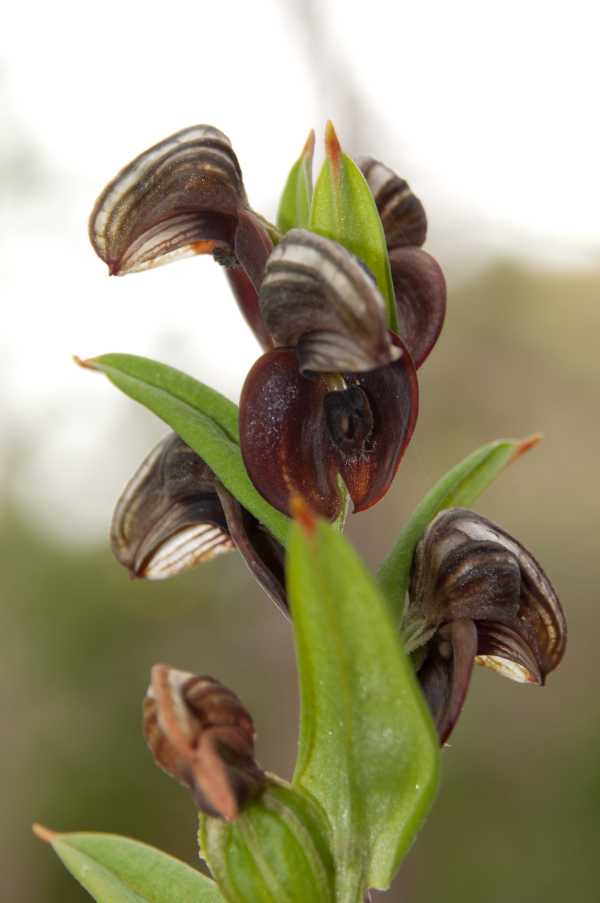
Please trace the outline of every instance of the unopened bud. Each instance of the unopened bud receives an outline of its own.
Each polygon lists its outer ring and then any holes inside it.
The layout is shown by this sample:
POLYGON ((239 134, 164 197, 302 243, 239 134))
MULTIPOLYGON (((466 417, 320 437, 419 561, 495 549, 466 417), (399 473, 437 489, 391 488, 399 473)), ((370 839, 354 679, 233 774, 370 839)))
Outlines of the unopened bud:
POLYGON ((263 790, 264 774, 254 760, 254 727, 252 719, 235 694, 211 677, 194 675, 159 664, 152 667, 151 682, 144 703, 144 735, 158 765, 169 774, 190 789, 198 806, 203 812, 230 820, 236 818, 244 805, 263 790))

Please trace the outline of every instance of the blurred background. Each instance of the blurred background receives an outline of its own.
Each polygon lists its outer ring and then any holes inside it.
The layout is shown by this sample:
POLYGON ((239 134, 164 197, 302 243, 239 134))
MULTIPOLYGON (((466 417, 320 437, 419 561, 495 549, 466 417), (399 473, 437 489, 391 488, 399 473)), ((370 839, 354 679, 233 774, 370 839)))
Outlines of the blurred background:
POLYGON ((232 138, 253 207, 273 218, 282 185, 312 125, 321 133, 330 116, 347 151, 379 157, 408 179, 429 213, 429 249, 446 269, 449 291, 448 319, 437 349, 420 372, 422 413, 393 490, 379 507, 351 521, 349 534, 373 567, 381 561, 412 507, 442 473, 485 440, 542 431, 546 440, 488 489, 477 507, 532 549, 555 584, 569 619, 570 641, 565 662, 544 689, 516 685, 478 668, 463 716, 443 757, 442 789, 430 818, 386 899, 408 903, 597 901, 600 812, 600 730, 598 505, 600 273, 597 9, 591 2, 399 2, 339 0, 234 0, 225 7, 201 3, 57 3, 10 6, 0 37, 0 288, 2 307, 0 371, 0 552, 2 563, 2 818, 0 822, 0 897, 21 903, 74 903, 88 898, 48 850, 30 835, 34 819, 58 830, 92 829, 136 836, 195 864, 195 813, 186 792, 155 768, 141 736, 141 702, 154 661, 213 675, 241 694, 258 727, 258 758, 268 769, 290 777, 296 743, 297 685, 290 628, 252 582, 237 555, 224 556, 188 575, 160 584, 133 584, 111 556, 106 536, 113 506, 123 485, 166 428, 99 378, 72 366, 71 356, 126 351, 160 358, 215 386, 234 399, 258 350, 212 261, 197 258, 125 279, 109 279, 86 239, 86 218, 101 187, 132 157, 172 132, 197 122, 213 123, 232 138))

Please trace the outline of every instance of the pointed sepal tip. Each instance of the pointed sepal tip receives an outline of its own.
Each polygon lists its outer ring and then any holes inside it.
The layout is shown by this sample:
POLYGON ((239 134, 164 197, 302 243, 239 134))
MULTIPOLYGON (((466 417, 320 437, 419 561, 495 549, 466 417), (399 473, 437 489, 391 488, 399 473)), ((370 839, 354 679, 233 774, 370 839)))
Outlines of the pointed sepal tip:
POLYGON ((326 153, 335 171, 339 170, 342 154, 342 148, 333 124, 331 120, 328 119, 325 130, 325 143, 326 153))
POLYGON ((37 838, 46 843, 52 844, 59 835, 58 833, 38 823, 34 823, 32 826, 32 832, 37 838))
POLYGON ((543 433, 537 432, 525 438, 518 442, 508 463, 512 463, 538 445, 544 438, 543 433))
POLYGON ((308 159, 312 159, 314 154, 315 144, 315 130, 311 129, 308 134, 307 138, 300 155, 300 160, 308 159))

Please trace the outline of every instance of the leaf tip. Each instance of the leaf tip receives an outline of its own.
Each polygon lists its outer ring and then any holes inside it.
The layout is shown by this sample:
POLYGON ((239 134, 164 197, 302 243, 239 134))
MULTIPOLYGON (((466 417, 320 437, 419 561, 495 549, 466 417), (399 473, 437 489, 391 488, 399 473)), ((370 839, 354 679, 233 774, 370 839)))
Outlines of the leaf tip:
POLYGON ((508 463, 512 463, 540 443, 543 438, 543 433, 537 432, 525 438, 517 443, 508 463))
POLYGON ((83 359, 77 355, 73 355, 73 359, 74 363, 80 367, 85 369, 96 370, 97 368, 95 363, 95 359, 91 358, 87 359, 83 359))
POLYGON ((293 518, 300 526, 308 536, 313 536, 317 527, 317 517, 301 495, 294 493, 290 499, 290 507, 293 518))
POLYGON ((314 153, 315 145, 315 130, 311 129, 309 133, 302 151, 300 157, 302 159, 312 159, 314 153))
POLYGON ((53 831, 38 823, 34 823, 32 826, 32 832, 37 838, 46 843, 52 844, 57 837, 59 836, 57 832, 53 831))
POLYGON ((335 172, 338 172, 341 163, 342 149, 332 121, 328 120, 326 125, 325 134, 325 144, 327 156, 335 172))

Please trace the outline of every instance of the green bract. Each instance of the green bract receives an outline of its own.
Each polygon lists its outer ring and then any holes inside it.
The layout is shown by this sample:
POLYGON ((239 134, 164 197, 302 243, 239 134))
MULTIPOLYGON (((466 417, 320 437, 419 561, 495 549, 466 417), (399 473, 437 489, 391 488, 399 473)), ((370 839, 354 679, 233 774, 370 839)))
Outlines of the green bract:
POLYGON ((76 833, 56 834, 39 828, 35 831, 43 839, 48 841, 67 868, 98 903, 223 903, 224 898, 213 881, 180 861, 146 844, 116 835, 93 833, 76 833))
POLYGON ((398 331, 396 303, 388 252, 382 224, 372 193, 361 171, 351 158, 342 151, 332 124, 328 122, 326 134, 326 146, 327 156, 317 180, 311 205, 309 226, 311 230, 340 243, 363 261, 373 275, 387 306, 389 328, 398 331))
POLYGON ((438 744, 429 713, 385 603, 373 579, 348 542, 335 529, 321 522, 293 525, 288 544, 288 594, 294 622, 301 693, 300 749, 293 784, 310 792, 321 803, 331 821, 337 876, 337 901, 359 901, 365 886, 387 887, 429 809, 437 785, 438 744))
POLYGON ((229 903, 300 903, 332 903, 335 899, 333 861, 329 844, 327 821, 317 803, 304 794, 271 776, 266 789, 260 798, 248 805, 237 821, 229 822, 201 815, 199 837, 201 851, 229 903))
POLYGON ((314 130, 311 130, 300 157, 293 166, 289 174, 280 202, 277 218, 277 227, 283 234, 293 228, 307 228, 309 223, 310 209, 313 189, 312 182, 312 166, 315 138, 314 130))

